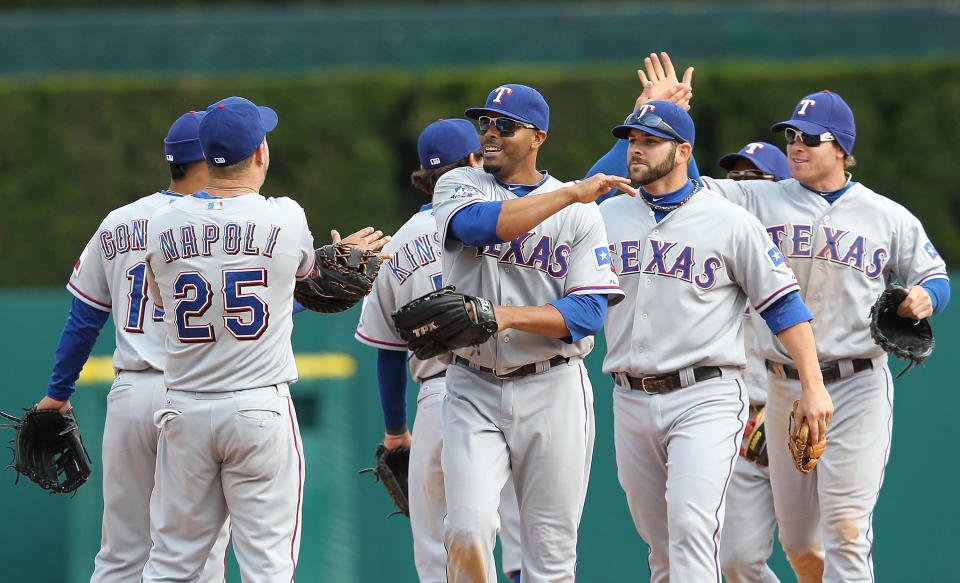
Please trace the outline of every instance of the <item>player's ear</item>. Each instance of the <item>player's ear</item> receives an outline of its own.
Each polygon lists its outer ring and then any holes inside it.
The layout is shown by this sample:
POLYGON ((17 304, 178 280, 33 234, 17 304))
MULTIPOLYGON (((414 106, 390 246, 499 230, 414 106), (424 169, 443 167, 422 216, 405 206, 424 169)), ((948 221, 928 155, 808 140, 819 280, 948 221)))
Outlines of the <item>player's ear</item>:
POLYGON ((254 152, 255 162, 259 165, 264 165, 268 157, 268 148, 266 138, 264 139, 254 152))
POLYGON ((675 155, 675 163, 678 165, 687 165, 692 157, 692 147, 688 142, 684 142, 677 147, 675 155))
POLYGON ((547 137, 547 133, 542 130, 536 130, 533 137, 531 145, 533 149, 538 149, 545 141, 547 137))

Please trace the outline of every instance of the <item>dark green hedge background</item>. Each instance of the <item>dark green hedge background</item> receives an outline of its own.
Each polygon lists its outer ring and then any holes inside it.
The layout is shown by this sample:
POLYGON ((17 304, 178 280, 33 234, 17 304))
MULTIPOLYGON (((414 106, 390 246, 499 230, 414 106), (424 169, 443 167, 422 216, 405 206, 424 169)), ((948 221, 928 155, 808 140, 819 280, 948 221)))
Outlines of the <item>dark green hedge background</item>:
MULTIPOLYGON (((392 232, 426 199, 408 184, 409 173, 417 167, 416 140, 420 130, 435 118, 461 116, 465 107, 482 105, 489 90, 502 83, 525 83, 541 90, 551 107, 550 133, 538 164, 563 180, 578 178, 614 143, 608 131, 628 114, 640 89, 633 64, 592 68, 486 68, 415 73, 369 72, 280 76, 141 78, 69 78, 0 82, 0 205, 0 248, 6 268, 0 272, 0 286, 60 285, 65 282, 79 252, 109 210, 166 186, 169 180, 161 143, 170 123, 188 109, 202 109, 222 96, 241 95, 277 110, 281 123, 270 136, 271 168, 263 194, 292 196, 305 208, 318 244, 326 241, 330 227, 346 233, 370 224, 392 232)), ((907 206, 923 221, 934 243, 952 265, 960 258, 960 203, 955 174, 960 108, 960 60, 935 62, 772 64, 712 64, 697 68, 692 114, 697 124, 696 158, 704 175, 719 175, 716 159, 750 141, 767 140, 782 146, 782 137, 768 132, 771 123, 788 118, 798 99, 826 87, 841 94, 854 109, 858 127, 855 179, 907 206)))

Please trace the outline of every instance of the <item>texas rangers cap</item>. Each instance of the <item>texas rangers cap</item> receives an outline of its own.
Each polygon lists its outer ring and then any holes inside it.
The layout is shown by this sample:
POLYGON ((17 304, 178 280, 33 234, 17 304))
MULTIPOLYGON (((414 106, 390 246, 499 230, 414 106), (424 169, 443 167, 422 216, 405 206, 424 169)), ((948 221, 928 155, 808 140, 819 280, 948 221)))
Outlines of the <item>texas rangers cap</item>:
POLYGON ((421 167, 425 169, 432 169, 456 162, 467 156, 471 152, 478 152, 481 148, 478 135, 475 125, 466 119, 440 119, 427 126, 421 133, 418 139, 417 146, 421 167))
POLYGON ((167 135, 163 140, 166 161, 170 164, 184 164, 199 161, 204 159, 198 135, 198 127, 206 112, 191 111, 179 117, 170 127, 167 135))
POLYGON ((477 119, 482 115, 490 113, 499 114, 520 121, 532 124, 539 130, 548 131, 549 115, 549 108, 543 96, 536 90, 528 86, 516 84, 508 84, 497 87, 489 94, 484 107, 466 109, 464 115, 471 119, 477 119))
POLYGON ((198 129, 200 143, 208 164, 218 166, 227 166, 235 164, 249 157, 263 141, 265 135, 277 127, 278 117, 272 108, 256 105, 245 98, 234 96, 217 102, 208 107, 198 129))
POLYGON ((660 137, 674 140, 678 137, 693 146, 695 139, 695 128, 693 120, 685 110, 676 104, 668 101, 650 101, 639 108, 625 120, 624 124, 614 127, 611 133, 616 137, 622 139, 629 138, 630 130, 635 129, 660 137), (667 127, 662 126, 664 122, 667 127))
POLYGON ((854 117, 852 110, 839 95, 828 90, 824 90, 807 96, 799 101, 790 120, 783 121, 773 125, 770 129, 776 133, 787 127, 792 127, 808 134, 821 134, 825 132, 831 132, 839 146, 847 154, 851 154, 856 136, 856 131, 854 117))
POLYGON ((739 157, 748 160, 764 173, 773 176, 775 181, 791 178, 791 173, 787 157, 779 147, 766 142, 751 142, 742 148, 739 152, 726 154, 718 160, 718 165, 725 170, 730 171, 739 157))

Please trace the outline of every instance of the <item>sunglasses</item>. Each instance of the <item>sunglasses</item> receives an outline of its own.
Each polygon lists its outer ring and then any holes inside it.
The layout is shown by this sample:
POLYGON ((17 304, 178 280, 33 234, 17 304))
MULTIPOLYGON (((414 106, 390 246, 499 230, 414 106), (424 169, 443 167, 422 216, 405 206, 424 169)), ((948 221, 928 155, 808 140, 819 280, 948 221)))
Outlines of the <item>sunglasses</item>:
POLYGON ((682 137, 666 122, 658 115, 651 113, 646 113, 639 118, 633 113, 625 121, 624 125, 637 125, 661 131, 667 134, 680 143, 687 143, 687 140, 682 137))
POLYGON ((489 129, 491 125, 495 126, 502 136, 506 137, 510 137, 516 132, 518 127, 530 129, 537 129, 535 125, 529 123, 523 122, 506 117, 499 117, 479 116, 478 123, 481 134, 486 133, 489 129))
POLYGON ((794 144, 798 137, 806 147, 818 147, 823 141, 835 141, 834 135, 830 132, 825 132, 819 135, 807 134, 793 128, 787 127, 784 132, 787 144, 794 144))

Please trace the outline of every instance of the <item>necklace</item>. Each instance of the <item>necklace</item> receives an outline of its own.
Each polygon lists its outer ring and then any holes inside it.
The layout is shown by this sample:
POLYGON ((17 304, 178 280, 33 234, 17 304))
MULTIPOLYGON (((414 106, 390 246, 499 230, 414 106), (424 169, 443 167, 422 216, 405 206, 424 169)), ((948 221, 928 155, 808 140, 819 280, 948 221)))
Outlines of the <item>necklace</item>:
POLYGON ((643 194, 646 192, 641 189, 641 194, 640 199, 652 209, 664 212, 669 212, 678 208, 690 200, 692 196, 698 192, 701 188, 701 185, 698 181, 691 179, 695 185, 694 189, 682 200, 671 206, 663 206, 657 205, 648 200, 643 194))

